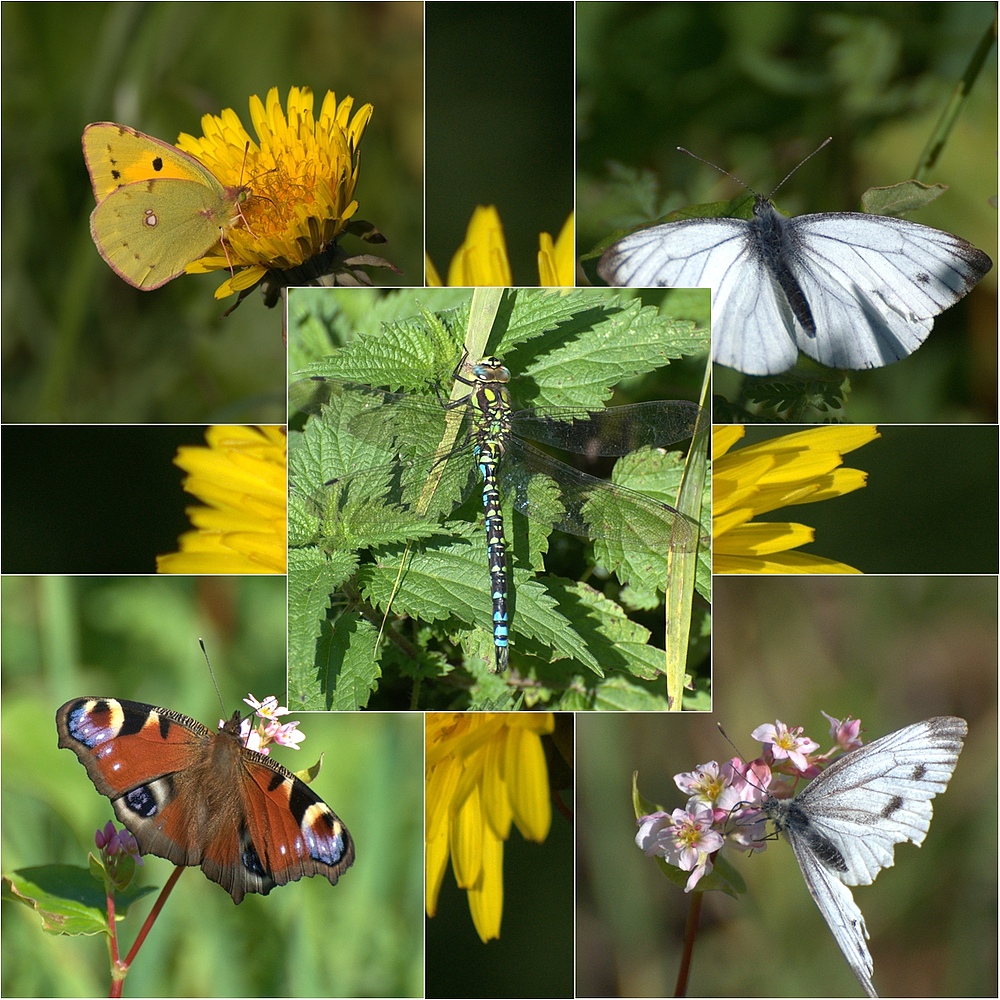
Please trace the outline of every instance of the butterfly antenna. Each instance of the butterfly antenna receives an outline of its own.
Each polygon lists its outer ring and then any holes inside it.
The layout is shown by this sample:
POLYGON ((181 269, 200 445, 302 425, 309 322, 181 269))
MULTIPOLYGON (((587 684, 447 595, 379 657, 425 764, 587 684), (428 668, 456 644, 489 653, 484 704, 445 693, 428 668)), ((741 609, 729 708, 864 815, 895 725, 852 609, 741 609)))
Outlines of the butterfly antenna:
POLYGON ((813 152, 809 154, 794 167, 789 172, 782 180, 772 191, 768 197, 768 201, 772 199, 774 195, 796 171, 832 141, 832 137, 827 137, 813 152))
POLYGON ((206 663, 222 709, 223 716, 225 716, 226 711, 223 699, 209 658, 204 640, 199 636, 198 642, 204 656, 206 663))
POLYGON ((683 147, 676 147, 677 150, 715 169, 733 180, 750 193, 757 197, 757 192, 739 178, 724 169, 716 164, 701 157, 695 154, 683 147))
POLYGON ((716 723, 720 733, 735 751, 738 758, 744 763, 745 767, 744 779, 749 783, 753 783, 758 790, 767 795, 767 789, 756 782, 756 777, 753 773, 751 766, 752 761, 745 757, 740 750, 728 736, 721 723, 716 723))
POLYGON ((744 756, 735 744, 728 736, 721 723, 717 723, 717 726, 721 735, 730 745, 733 748, 737 755, 741 760, 745 760, 744 756))

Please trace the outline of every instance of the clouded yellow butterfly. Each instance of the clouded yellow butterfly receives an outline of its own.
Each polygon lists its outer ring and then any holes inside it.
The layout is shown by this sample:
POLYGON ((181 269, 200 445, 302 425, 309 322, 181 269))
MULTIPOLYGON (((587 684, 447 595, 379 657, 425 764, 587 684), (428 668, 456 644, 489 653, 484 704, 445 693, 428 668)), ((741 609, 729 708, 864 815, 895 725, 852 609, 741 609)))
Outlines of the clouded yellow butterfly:
POLYGON ((154 290, 181 274, 187 265, 207 254, 239 217, 239 204, 247 195, 244 187, 225 187, 209 169, 192 156, 167 143, 120 124, 101 122, 88 125, 83 132, 83 149, 97 204, 90 218, 91 235, 101 255, 121 278, 138 289, 154 290))

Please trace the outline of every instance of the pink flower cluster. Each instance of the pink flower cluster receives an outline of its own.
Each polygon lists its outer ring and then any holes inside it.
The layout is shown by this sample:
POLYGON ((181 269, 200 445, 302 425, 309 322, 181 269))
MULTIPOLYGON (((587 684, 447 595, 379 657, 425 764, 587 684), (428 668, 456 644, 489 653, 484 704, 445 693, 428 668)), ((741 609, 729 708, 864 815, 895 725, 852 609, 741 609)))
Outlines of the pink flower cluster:
POLYGON ((276 696, 268 696, 259 702, 251 693, 243 701, 254 709, 257 717, 262 721, 252 728, 250 718, 244 719, 241 724, 240 735, 246 747, 264 755, 269 755, 269 744, 273 743, 294 749, 299 749, 298 744, 305 739, 305 734, 298 731, 299 720, 282 724, 278 722, 278 717, 289 714, 290 709, 279 705, 276 696))
POLYGON ((765 820, 760 807, 766 797, 788 798, 794 795, 799 779, 814 777, 837 756, 860 747, 860 720, 838 720, 822 712, 829 721, 833 746, 823 754, 815 754, 821 745, 804 735, 802 727, 790 728, 779 721, 759 726, 750 735, 763 744, 761 756, 747 764, 736 757, 721 764, 712 761, 675 776, 677 787, 688 796, 687 806, 668 812, 658 811, 639 818, 636 844, 649 856, 658 856, 674 867, 690 873, 684 890, 689 893, 713 867, 713 859, 728 840, 741 850, 764 850, 767 838, 765 820))

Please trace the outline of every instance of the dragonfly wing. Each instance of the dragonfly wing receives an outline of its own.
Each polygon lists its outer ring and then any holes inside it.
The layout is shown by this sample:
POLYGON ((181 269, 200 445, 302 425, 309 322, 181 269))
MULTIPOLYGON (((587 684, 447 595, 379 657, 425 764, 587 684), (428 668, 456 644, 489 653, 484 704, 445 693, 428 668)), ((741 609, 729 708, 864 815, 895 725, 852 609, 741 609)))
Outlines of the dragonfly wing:
POLYGON ((589 456, 622 456, 645 446, 664 448, 690 438, 695 431, 701 407, 691 401, 675 400, 639 403, 612 407, 595 411, 563 407, 540 407, 535 409, 515 411, 512 416, 512 426, 515 434, 546 445, 589 456))

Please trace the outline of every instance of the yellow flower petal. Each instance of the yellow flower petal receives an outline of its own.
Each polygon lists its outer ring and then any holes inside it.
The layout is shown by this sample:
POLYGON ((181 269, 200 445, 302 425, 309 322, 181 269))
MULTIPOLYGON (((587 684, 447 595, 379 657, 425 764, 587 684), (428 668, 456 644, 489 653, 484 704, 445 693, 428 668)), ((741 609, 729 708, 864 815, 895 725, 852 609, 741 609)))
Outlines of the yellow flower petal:
POLYGON ((211 506, 186 508, 194 530, 180 535, 178 552, 157 557, 157 572, 196 574, 225 573, 284 573, 287 559, 287 438, 283 427, 212 426, 206 432, 207 447, 180 447, 174 462, 189 473, 183 483, 184 489, 211 506))
POLYGON ((813 529, 801 524, 752 521, 756 516, 788 506, 817 502, 846 494, 864 486, 868 475, 860 470, 842 468, 843 455, 879 437, 876 427, 831 425, 783 435, 736 451, 731 450, 744 434, 743 427, 728 425, 713 428, 713 571, 717 573, 776 572, 858 572, 843 564, 791 550, 812 541, 813 529))
POLYGON ((564 224, 554 245, 551 236, 547 233, 540 234, 540 247, 538 255, 539 278, 541 287, 571 287, 575 285, 575 239, 574 216, 572 212, 564 224))
POLYGON ((542 744, 535 734, 523 729, 513 728, 508 737, 506 769, 510 776, 509 796, 516 824, 525 839, 540 843, 546 839, 551 825, 551 801, 546 764, 542 744))
POLYGON ((470 911, 476 931, 484 944, 493 939, 499 939, 503 905, 503 881, 502 876, 504 843, 501 838, 488 834, 483 839, 482 852, 483 856, 482 873, 479 883, 468 890, 468 898, 470 911))
POLYGON ((465 240, 452 259, 448 273, 448 285, 470 287, 509 287, 512 283, 510 268, 502 225, 495 206, 477 206, 468 226, 465 240))
POLYGON ((540 735, 552 732, 555 721, 552 713, 428 713, 425 717, 426 811, 426 912, 433 917, 449 855, 457 884, 466 890, 475 928, 484 942, 499 936, 503 902, 503 844, 514 822, 526 838, 540 842, 547 836, 551 821, 548 773, 540 735))
MULTIPOLYGON (((505 238, 498 211, 494 206, 477 206, 468 225, 465 239, 450 262, 447 285, 457 287, 509 287, 513 283, 505 238)), ((575 283, 575 243, 574 216, 571 212, 555 243, 549 233, 540 233, 540 248, 538 254, 538 263, 541 286, 572 287, 575 283)), ((429 257, 425 253, 425 272, 428 286, 440 287, 442 283, 440 276, 429 257)))

